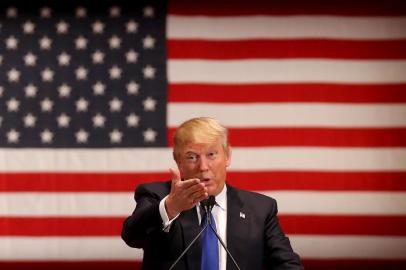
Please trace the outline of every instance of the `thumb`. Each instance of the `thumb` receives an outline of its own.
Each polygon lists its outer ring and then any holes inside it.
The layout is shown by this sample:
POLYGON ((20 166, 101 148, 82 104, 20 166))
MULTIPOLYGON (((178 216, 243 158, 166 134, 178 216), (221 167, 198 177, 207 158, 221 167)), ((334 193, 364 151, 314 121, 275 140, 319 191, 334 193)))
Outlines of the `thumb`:
POLYGON ((170 168, 169 170, 171 174, 171 178, 173 182, 177 182, 182 180, 181 179, 180 172, 178 168, 170 168))

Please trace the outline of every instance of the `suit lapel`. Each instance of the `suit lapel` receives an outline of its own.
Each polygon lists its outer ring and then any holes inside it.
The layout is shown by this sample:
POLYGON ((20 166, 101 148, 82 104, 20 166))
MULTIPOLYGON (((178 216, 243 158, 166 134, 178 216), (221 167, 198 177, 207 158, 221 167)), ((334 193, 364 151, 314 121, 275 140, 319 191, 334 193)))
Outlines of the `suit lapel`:
MULTIPOLYGON (((247 219, 248 217, 244 210, 244 206, 243 202, 239 196, 237 190, 227 184, 227 246, 236 261, 239 265, 241 269, 246 269, 246 267, 240 263, 244 261, 240 259, 244 257, 244 252, 242 249, 244 246, 242 237, 249 231, 249 223, 247 219)), ((236 269, 231 259, 227 256, 227 269, 236 269)))
MULTIPOLYGON (((179 216, 179 220, 183 231, 184 243, 182 251, 186 248, 199 233, 200 229, 196 208, 195 207, 187 211, 185 211, 179 216)), ((201 265, 201 241, 199 238, 193 245, 190 249, 185 255, 188 267, 186 269, 200 269, 201 265)))

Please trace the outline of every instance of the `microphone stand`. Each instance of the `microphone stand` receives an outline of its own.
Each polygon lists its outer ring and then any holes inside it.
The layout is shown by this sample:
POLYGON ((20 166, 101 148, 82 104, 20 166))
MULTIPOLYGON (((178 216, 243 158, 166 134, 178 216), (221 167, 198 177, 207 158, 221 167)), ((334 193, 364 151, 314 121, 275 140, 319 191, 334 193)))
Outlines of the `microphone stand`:
POLYGON ((240 270, 240 268, 229 250, 228 249, 225 244, 221 238, 218 234, 215 228, 213 227, 211 219, 211 215, 206 213, 207 217, 208 223, 211 229, 215 234, 217 238, 221 244, 222 246, 225 250, 232 261, 235 267, 239 270, 240 270))
POLYGON ((235 267, 239 270, 240 270, 240 268, 232 255, 228 249, 223 241, 218 234, 215 228, 213 227, 211 217, 211 211, 215 204, 216 204, 214 196, 211 196, 207 199, 202 201, 201 204, 203 207, 208 221, 203 228, 198 234, 191 242, 171 266, 168 270, 172 270, 183 257, 191 247, 208 227, 215 233, 217 239, 218 239, 222 246, 226 251, 228 255, 231 259, 235 267))
POLYGON ((207 222, 201 231, 198 234, 191 242, 181 254, 177 259, 171 266, 169 269, 170 270, 172 270, 183 257, 191 247, 197 240, 200 236, 208 227, 208 223, 207 222))

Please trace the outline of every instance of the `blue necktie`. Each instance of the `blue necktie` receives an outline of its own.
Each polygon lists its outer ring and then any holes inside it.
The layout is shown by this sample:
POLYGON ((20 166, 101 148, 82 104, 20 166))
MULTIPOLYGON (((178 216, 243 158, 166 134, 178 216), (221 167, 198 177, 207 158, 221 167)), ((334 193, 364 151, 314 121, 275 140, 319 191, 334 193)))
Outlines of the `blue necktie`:
MULTIPOLYGON (((201 270, 219 270, 219 253, 218 240, 215 234, 208 224, 207 229, 203 232, 202 241, 202 253, 201 270)), ((202 220, 202 227, 204 227, 207 222, 207 215, 205 214, 202 220)), ((210 213, 212 225, 215 230, 216 228, 215 221, 211 213, 210 213)))

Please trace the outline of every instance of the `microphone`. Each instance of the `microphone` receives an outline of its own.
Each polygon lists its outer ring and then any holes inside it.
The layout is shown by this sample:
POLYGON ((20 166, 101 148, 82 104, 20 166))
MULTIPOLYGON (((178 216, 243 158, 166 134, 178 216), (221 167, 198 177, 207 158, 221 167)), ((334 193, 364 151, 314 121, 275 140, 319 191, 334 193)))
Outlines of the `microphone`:
POLYGON ((209 216, 213 208, 216 203, 215 198, 212 194, 209 198, 201 201, 200 204, 203 208, 206 214, 209 216))
POLYGON ((215 198, 214 196, 209 196, 209 198, 201 201, 200 204, 202 206, 207 217, 207 221, 208 221, 203 228, 198 234, 191 242, 186 248, 179 256, 169 269, 170 270, 172 270, 183 257, 191 247, 208 227, 212 229, 215 234, 217 238, 223 247, 226 251, 228 255, 231 259, 235 267, 239 270, 240 270, 240 268, 232 255, 221 238, 218 234, 215 228, 213 227, 211 219, 211 212, 213 208, 216 203, 215 198))
MULTIPOLYGON (((204 231, 208 228, 209 223, 206 223, 204 227, 203 228, 191 242, 186 248, 179 256, 171 266, 168 270, 172 270, 183 257, 191 247, 199 238, 204 231)), ((201 201, 200 203, 203 207, 206 213, 208 212, 210 213, 215 204, 215 200, 214 196, 210 196, 209 198, 201 201)), ((207 216, 210 218, 210 215, 207 216)))

